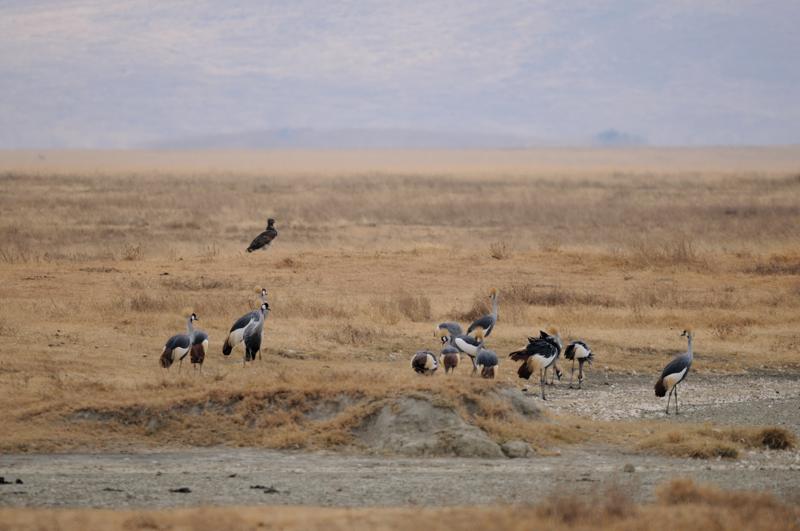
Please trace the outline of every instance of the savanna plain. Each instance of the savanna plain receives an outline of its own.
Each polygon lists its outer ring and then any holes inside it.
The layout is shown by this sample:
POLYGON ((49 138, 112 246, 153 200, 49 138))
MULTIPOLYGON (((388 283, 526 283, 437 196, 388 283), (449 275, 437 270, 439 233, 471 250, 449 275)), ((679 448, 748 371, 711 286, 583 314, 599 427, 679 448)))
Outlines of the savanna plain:
POLYGON ((800 528, 800 451, 800 228, 800 149, 790 148, 353 152, 1 152, 0 164, 0 476, 0 529, 369 528, 450 528, 789 529, 800 528), (499 291, 499 320, 486 345, 501 357, 497 379, 474 378, 466 356, 452 375, 421 376, 411 371, 410 358, 419 349, 440 350, 433 328, 441 321, 468 322, 488 312, 491 288, 499 291), (546 388, 548 401, 541 400, 537 381, 526 394, 508 353, 524 346, 527 337, 556 326, 562 338, 586 340, 596 355, 581 389, 569 389, 570 364, 560 359, 564 377, 546 388), (257 307, 260 288, 267 288, 271 310, 266 321, 261 359, 243 365, 241 349, 224 358, 221 346, 234 319, 257 307), (202 371, 188 363, 162 370, 158 359, 166 338, 183 331, 192 311, 211 340, 202 371), (679 333, 689 327, 695 334, 695 360, 688 378, 680 387, 680 415, 664 414, 665 400, 654 397, 653 384, 670 359, 687 348, 679 333), (243 251, 272 216, 280 234, 266 252, 243 251))

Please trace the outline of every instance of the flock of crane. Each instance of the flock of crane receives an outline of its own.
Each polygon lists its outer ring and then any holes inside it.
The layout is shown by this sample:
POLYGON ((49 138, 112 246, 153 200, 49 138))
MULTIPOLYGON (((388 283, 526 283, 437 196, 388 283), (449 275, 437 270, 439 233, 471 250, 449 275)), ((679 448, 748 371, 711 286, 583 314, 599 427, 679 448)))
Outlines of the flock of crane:
MULTIPOLYGON (((492 333, 498 320, 498 292, 494 288, 490 294, 492 312, 473 321, 465 334, 460 324, 453 322, 444 322, 437 325, 435 335, 442 341, 442 348, 439 356, 429 350, 417 351, 411 360, 411 368, 418 373, 432 375, 443 365, 446 374, 456 370, 462 354, 470 358, 474 374, 478 373, 485 378, 495 378, 499 363, 498 355, 484 346, 486 340, 492 333)), ((525 347, 509 354, 511 360, 521 362, 517 372, 519 377, 527 380, 538 374, 541 398, 546 401, 545 389, 547 370, 552 369, 551 386, 555 377, 561 380, 562 372, 556 363, 563 349, 565 359, 572 361, 569 388, 573 388, 575 361, 579 369, 577 388, 581 388, 584 377, 583 364, 593 362, 594 354, 586 342, 579 340, 572 341, 564 348, 562 340, 557 330, 552 328, 547 331, 540 331, 539 337, 529 337, 525 347)), ((223 344, 223 355, 229 356, 238 344, 244 344, 243 364, 261 357, 261 346, 264 322, 270 311, 266 289, 261 289, 260 308, 247 313, 234 322, 223 344)), ((188 319, 186 333, 174 335, 167 340, 160 357, 161 367, 168 368, 177 361, 180 367, 188 355, 192 366, 202 368, 210 339, 206 332, 193 328, 199 317, 193 312, 188 319)), ((693 360, 693 333, 689 330, 684 330, 681 336, 688 339, 688 351, 674 358, 664 369, 655 386, 655 395, 662 398, 669 393, 666 411, 668 415, 671 396, 675 396, 675 412, 678 413, 677 385, 685 379, 693 360)))
MULTIPOLYGON (((425 350, 417 352, 412 359, 412 367, 417 373, 433 375, 442 364, 446 373, 452 372, 458 365, 461 353, 467 355, 472 362, 473 374, 478 373, 485 378, 494 378, 498 369, 499 361, 497 354, 483 345, 494 329, 498 318, 498 290, 492 289, 490 296, 492 312, 473 321, 465 334, 461 326, 454 322, 445 322, 437 325, 435 335, 441 338, 443 346, 439 358, 432 352, 425 350)), ((571 375, 569 387, 573 388, 575 360, 579 365, 578 388, 582 388, 584 363, 592 363, 593 353, 584 341, 577 340, 572 342, 564 349, 563 343, 557 329, 552 328, 546 332, 541 330, 539 337, 529 337, 527 345, 522 349, 513 352, 508 356, 515 361, 522 362, 517 370, 520 378, 528 379, 535 374, 539 377, 541 398, 546 401, 545 388, 547 370, 552 369, 554 375, 560 379, 563 372, 557 367, 557 360, 563 349, 565 358, 572 361, 571 375)))
MULTIPOLYGON (((261 288, 261 303, 259 309, 247 313, 234 322, 223 345, 223 355, 229 356, 237 345, 244 343, 243 365, 257 357, 261 358, 261 346, 264 323, 270 310, 267 300, 267 289, 261 288)), ((167 340, 160 356, 160 365, 164 368, 170 368, 177 360, 180 368, 184 359, 189 355, 192 366, 201 370, 208 348, 209 336, 205 331, 194 329, 194 323, 199 318, 193 312, 188 318, 186 334, 175 334, 167 340)))
MULTIPOLYGON (((435 335, 441 338, 443 347, 438 358, 433 352, 426 350, 416 352, 410 364, 416 373, 433 375, 442 364, 446 374, 453 371, 458 365, 461 354, 466 354, 471 360, 474 374, 479 372, 483 378, 495 378, 499 362, 497 354, 484 347, 485 340, 493 331, 498 319, 498 292, 493 288, 490 294, 492 312, 472 322, 465 335, 461 326, 454 322, 444 322, 437 325, 435 335)), ((578 388, 582 388, 584 363, 592 363, 594 355, 587 343, 581 340, 572 341, 565 349, 557 329, 552 328, 547 331, 540 331, 539 337, 529 337, 525 347, 509 354, 511 360, 521 362, 517 371, 519 377, 528 380, 533 375, 538 375, 539 379, 541 398, 546 401, 545 389, 547 370, 552 368, 552 373, 560 380, 563 373, 556 364, 562 350, 566 359, 572 361, 569 388, 573 388, 575 361, 579 364, 578 388)), ((668 415, 671 398, 675 396, 675 413, 678 413, 677 385, 685 379, 693 361, 693 332, 687 329, 680 335, 688 339, 688 351, 674 358, 664 369, 655 385, 656 397, 668 396, 666 411, 668 415)), ((554 382, 551 376, 550 386, 554 382)))
MULTIPOLYGON (((442 341, 442 348, 439 356, 428 350, 417 351, 411 360, 411 368, 418 373, 432 375, 443 365, 446 374, 455 370, 463 353, 471 359, 474 374, 478 373, 485 378, 496 377, 499 361, 497 354, 484 346, 486 340, 492 333, 498 320, 498 291, 493 288, 490 294, 492 312, 473 321, 465 333, 457 322, 445 322, 437 325, 435 335, 442 341)), ((582 388, 584 363, 591 364, 594 356, 589 346, 582 340, 574 340, 565 348, 556 328, 540 332, 539 337, 529 337, 525 347, 509 354, 511 360, 521 362, 517 372, 520 378, 527 379, 538 374, 541 398, 546 401, 545 389, 547 370, 552 368, 552 372, 560 381, 562 373, 556 363, 563 349, 566 360, 572 360, 569 388, 573 388, 575 361, 579 364, 578 388, 582 388)), ((223 354, 228 357, 237 345, 244 343, 243 365, 260 356, 264 323, 270 310, 266 289, 262 288, 260 308, 247 313, 234 322, 223 345, 223 354)), ((171 336, 163 348, 160 360, 161 367, 168 368, 177 361, 180 367, 187 355, 194 367, 201 368, 208 349, 209 335, 193 327, 198 318, 193 312, 188 319, 186 333, 171 336)), ((693 333, 684 329, 682 336, 688 338, 688 351, 674 358, 665 368, 655 385, 656 397, 668 396, 666 411, 668 415, 671 398, 675 396, 675 413, 678 413, 677 385, 686 378, 693 359, 693 333)), ((248 252, 269 246, 277 235, 273 219, 269 219, 266 230, 257 236, 247 249, 248 252)))

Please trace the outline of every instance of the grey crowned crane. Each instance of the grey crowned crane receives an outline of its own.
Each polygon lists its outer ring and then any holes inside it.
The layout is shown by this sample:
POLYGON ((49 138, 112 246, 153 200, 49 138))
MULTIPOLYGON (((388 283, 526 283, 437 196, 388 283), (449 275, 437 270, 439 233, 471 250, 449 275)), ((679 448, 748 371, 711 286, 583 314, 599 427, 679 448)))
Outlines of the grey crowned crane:
MULTIPOLYGON (((194 368, 199 368, 202 373, 202 367, 208 347, 209 341, 209 337, 207 333, 201 330, 195 330, 191 349, 189 352, 190 362, 194 368)), ((181 362, 187 354, 185 354, 180 358, 181 362)))
POLYGON ((268 247, 275 238, 277 237, 278 233, 274 226, 275 220, 270 217, 266 229, 253 240, 247 249, 247 253, 260 249, 268 247))
POLYGON ((460 358, 460 350, 450 343, 450 337, 444 334, 441 339, 443 347, 440 353, 441 364, 444 366, 445 374, 453 372, 458 365, 460 358))
POLYGON ((467 334, 472 334, 477 340, 482 341, 491 334, 498 318, 498 292, 496 288, 493 288, 490 293, 490 297, 492 302, 492 312, 477 319, 470 325, 467 331, 467 334))
POLYGON ((534 374, 538 372, 542 399, 546 400, 544 389, 545 383, 544 375, 545 369, 551 366, 555 361, 559 352, 559 347, 554 337, 541 330, 539 338, 528 337, 528 343, 524 349, 510 353, 509 356, 512 360, 522 362, 518 370, 518 374, 520 378, 528 379, 534 374))
POLYGON ((196 314, 192 313, 189 317, 187 323, 187 333, 183 334, 177 334, 169 338, 163 347, 160 359, 160 365, 164 368, 170 368, 174 361, 179 358, 182 362, 183 357, 190 351, 194 338, 193 322, 199 319, 196 314))
POLYGON ((453 337, 463 335, 463 330, 461 326, 457 323, 453 322, 444 322, 437 325, 434 335, 440 338, 448 336, 453 337))
POLYGON ((548 372, 545 368, 545 380, 548 385, 554 385, 554 379, 556 378, 560 381, 563 375, 562 371, 558 366, 558 359, 563 348, 563 343, 558 330, 556 327, 551 327, 547 329, 547 333, 554 339, 559 349, 559 353, 550 368, 552 369, 550 381, 547 383, 546 377, 548 372))
POLYGON ((675 394, 675 414, 678 415, 678 408, 677 385, 685 379, 691 366, 693 359, 693 332, 689 329, 685 329, 680 337, 687 337, 688 343, 688 348, 686 352, 674 358, 663 370, 661 376, 655 385, 655 396, 662 397, 669 393, 666 411, 667 416, 669 413, 669 406, 671 395, 675 394))
POLYGON ((578 389, 582 389, 583 371, 583 364, 587 361, 590 365, 593 359, 593 354, 591 350, 585 342, 577 340, 570 343, 564 352, 564 357, 572 362, 571 372, 569 388, 573 388, 574 366, 576 359, 579 364, 578 389))
POLYGON ((497 355, 494 351, 488 350, 481 346, 476 357, 476 364, 483 378, 491 379, 495 378, 499 362, 497 355))
POLYGON ((456 347, 460 351, 466 354, 471 360, 473 367, 473 375, 477 370, 476 358, 479 348, 483 345, 483 341, 477 339, 469 335, 466 334, 453 337, 450 340, 452 345, 456 347))
POLYGON ((427 375, 433 375, 439 366, 438 360, 437 360, 435 355, 430 351, 425 350, 416 352, 411 362, 411 366, 416 373, 427 375))
POLYGON ((243 363, 254 360, 257 354, 260 356, 261 345, 264 322, 270 310, 269 304, 266 300, 266 290, 262 290, 262 303, 259 309, 248 313, 240 318, 233 324, 223 345, 223 354, 226 356, 230 355, 234 347, 243 341, 245 345, 245 351, 243 359, 243 363))

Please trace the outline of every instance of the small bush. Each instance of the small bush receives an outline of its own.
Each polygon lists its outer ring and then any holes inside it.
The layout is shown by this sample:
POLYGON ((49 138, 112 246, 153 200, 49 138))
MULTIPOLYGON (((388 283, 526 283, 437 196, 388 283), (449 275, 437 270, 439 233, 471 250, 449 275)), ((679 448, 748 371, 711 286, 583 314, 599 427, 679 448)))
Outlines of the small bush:
POLYGON ((167 306, 165 299, 160 297, 153 297, 145 293, 141 293, 133 296, 128 300, 128 305, 131 310, 139 312, 158 311, 165 310, 167 306))
POLYGON ((327 339, 339 344, 348 345, 367 345, 373 342, 379 335, 376 330, 368 327, 347 325, 336 327, 327 334, 327 339))
POLYGON ((778 427, 743 427, 713 428, 707 427, 687 427, 658 434, 642 441, 639 448, 652 450, 669 455, 702 459, 706 459, 718 457, 732 459, 736 459, 743 448, 750 448, 759 449, 765 447, 782 450, 795 447, 795 436, 788 430, 778 427))
POLYGON ((612 485, 601 494, 591 497, 564 496, 563 494, 554 494, 547 498, 545 502, 537 506, 537 512, 540 517, 549 518, 568 525, 583 522, 612 521, 630 517, 636 513, 636 507, 630 495, 621 487, 612 485))
POLYGON ((286 257, 275 264, 275 267, 279 269, 288 269, 295 270, 299 269, 301 265, 300 261, 291 257, 286 257))
POLYGON ((426 322, 432 320, 431 304, 430 299, 426 296, 422 295, 416 296, 408 295, 404 295, 397 300, 397 304, 400 311, 404 316, 412 321, 419 322, 426 322))
POLYGON ((489 250, 490 256, 495 259, 500 260, 508 259, 510 256, 510 249, 508 243, 504 241, 497 241, 499 242, 494 242, 490 245, 489 250))
POLYGON ((771 449, 782 450, 793 448, 796 443, 796 439, 794 435, 786 429, 777 427, 770 427, 762 429, 756 438, 764 446, 771 449))
POLYGON ((672 239, 657 241, 649 239, 637 239, 627 245, 627 250, 622 259, 629 267, 665 267, 682 266, 697 269, 705 269, 708 265, 707 261, 701 255, 693 241, 684 235, 672 239))
POLYGON ((800 255, 790 254, 772 255, 767 261, 760 263, 751 268, 749 272, 761 275, 800 275, 800 255))
POLYGON ((139 261, 142 257, 142 250, 140 245, 127 244, 123 249, 121 255, 122 259, 128 261, 139 261))
POLYGON ((404 318, 416 322, 426 322, 432 319, 431 303, 429 297, 422 295, 417 296, 409 295, 398 295, 394 298, 382 299, 376 298, 371 301, 372 306, 383 321, 389 324, 395 324, 404 318))
POLYGON ((659 503, 666 505, 680 505, 693 504, 732 508, 745 512, 749 512, 755 509, 779 509, 784 507, 771 495, 766 493, 724 491, 710 485, 699 485, 690 479, 680 478, 661 485, 656 490, 656 495, 659 503))

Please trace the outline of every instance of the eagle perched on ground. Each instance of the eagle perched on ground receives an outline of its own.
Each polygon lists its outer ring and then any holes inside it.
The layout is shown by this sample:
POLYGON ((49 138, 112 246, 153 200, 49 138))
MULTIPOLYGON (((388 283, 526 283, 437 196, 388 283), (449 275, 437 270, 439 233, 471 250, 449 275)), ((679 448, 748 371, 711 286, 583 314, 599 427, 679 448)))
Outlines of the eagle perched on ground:
POLYGON ((275 220, 271 218, 268 220, 268 224, 265 230, 256 237, 251 243, 247 249, 247 252, 251 252, 263 248, 268 247, 273 240, 277 237, 278 233, 274 226, 275 220))

